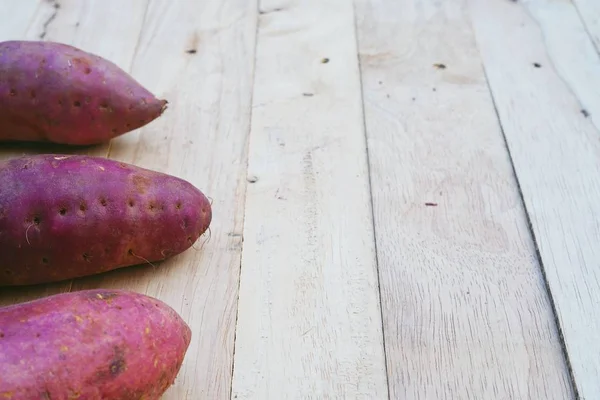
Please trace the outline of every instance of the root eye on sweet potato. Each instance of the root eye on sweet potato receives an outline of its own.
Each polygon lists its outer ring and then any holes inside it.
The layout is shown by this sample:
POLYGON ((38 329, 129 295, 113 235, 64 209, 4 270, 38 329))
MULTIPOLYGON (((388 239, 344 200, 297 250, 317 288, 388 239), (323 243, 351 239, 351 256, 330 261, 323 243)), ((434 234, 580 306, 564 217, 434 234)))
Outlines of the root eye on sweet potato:
POLYGON ((0 163, 0 181, 2 185, 0 192, 0 286, 46 283, 96 274, 132 265, 157 262, 185 251, 208 229, 212 218, 212 209, 207 197, 189 182, 170 175, 98 157, 57 155, 46 154, 16 158, 0 163))
POLYGON ((42 41, 0 41, 0 141, 16 141, 49 142, 73 145, 89 145, 101 143, 145 125, 162 115, 167 106, 167 101, 157 98, 117 65, 103 58, 66 44, 42 41))
POLYGON ((181 367, 190 342, 192 333, 190 328, 176 312, 165 303, 148 296, 128 291, 94 289, 50 296, 25 303, 0 308, 0 398, 15 400, 48 399, 65 399, 158 400, 173 383, 181 367))

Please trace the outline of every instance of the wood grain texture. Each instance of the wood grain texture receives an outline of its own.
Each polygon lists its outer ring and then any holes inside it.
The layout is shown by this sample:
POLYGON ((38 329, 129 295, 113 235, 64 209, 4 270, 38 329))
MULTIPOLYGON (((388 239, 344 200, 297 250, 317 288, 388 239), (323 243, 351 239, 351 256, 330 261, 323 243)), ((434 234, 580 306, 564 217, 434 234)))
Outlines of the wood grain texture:
MULTIPOLYGON (((124 3, 117 0, 80 2, 76 0, 64 0, 59 3, 39 0, 20 2, 10 2, 11 6, 0 3, 0 9, 11 9, 12 13, 0 13, 0 40, 46 40, 60 42, 76 46, 84 50, 107 58, 129 72, 134 56, 134 52, 140 33, 147 2, 143 0, 128 1, 124 3)), ((84 154, 99 156, 107 156, 109 144, 103 144, 95 146, 79 147, 43 144, 35 144, 3 143, 0 147, 0 159, 29 154, 49 153, 84 154)), ((0 305, 15 303, 70 290, 71 281, 21 288, 3 288, 0 294, 0 305)))
POLYGON ((488 89, 471 28, 465 1, 407 0, 396 1, 357 0, 357 20, 380 276, 389 384, 391 399, 571 399, 573 395, 549 301, 509 159, 488 89))
POLYGON ((235 399, 387 399, 387 391, 367 167, 352 3, 345 0, 309 0, 301 2, 261 1, 248 172, 249 185, 247 193, 238 322, 232 394, 235 399))
POLYGON ((600 258, 598 216, 600 212, 600 136, 593 120, 600 104, 598 72, 600 62, 570 4, 550 1, 541 1, 513 4, 500 0, 485 1, 470 1, 473 23, 490 85, 513 161, 563 335, 576 387, 581 399, 600 399, 600 342, 596 339, 600 328, 600 316, 597 305, 600 301, 600 258), (591 110, 589 116, 580 111, 584 108, 591 110))

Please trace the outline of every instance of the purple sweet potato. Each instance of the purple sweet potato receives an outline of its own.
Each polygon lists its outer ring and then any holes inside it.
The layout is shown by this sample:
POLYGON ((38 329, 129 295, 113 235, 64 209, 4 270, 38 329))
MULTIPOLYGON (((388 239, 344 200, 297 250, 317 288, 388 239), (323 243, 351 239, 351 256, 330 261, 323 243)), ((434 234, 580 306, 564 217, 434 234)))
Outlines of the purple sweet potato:
POLYGON ((0 163, 0 285, 8 286, 44 283, 91 275, 136 264, 153 263, 186 251, 208 229, 212 218, 211 206, 206 196, 189 182, 170 175, 99 157, 45 154, 15 158, 0 163))
POLYGON ((101 143, 147 124, 162 115, 168 102, 157 98, 117 65, 101 57, 62 43, 38 41, 0 41, 0 141, 49 142, 72 145, 89 145, 101 143))
POLYGON ((145 295, 127 291, 96 289, 56 295, 6 307, 0 309, 0 398, 11 400, 65 400, 69 399, 88 400, 158 400, 173 383, 180 370, 191 339, 191 329, 173 309, 159 300, 145 295))

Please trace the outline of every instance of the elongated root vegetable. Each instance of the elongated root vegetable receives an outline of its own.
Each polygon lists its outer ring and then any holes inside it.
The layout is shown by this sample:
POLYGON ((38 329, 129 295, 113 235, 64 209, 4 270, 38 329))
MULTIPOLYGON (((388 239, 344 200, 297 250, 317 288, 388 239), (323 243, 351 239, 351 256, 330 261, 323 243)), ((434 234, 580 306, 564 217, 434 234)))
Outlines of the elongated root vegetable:
POLYGON ((158 99, 118 66, 108 60, 62 43, 39 41, 0 41, 0 141, 50 142, 73 145, 88 145, 101 143, 147 124, 160 116, 166 108, 167 101, 158 99))
POLYGON ((0 285, 21 285, 52 282, 95 274, 131 265, 156 262, 180 253, 189 248, 209 227, 212 217, 211 206, 206 196, 189 182, 170 175, 99 157, 44 154, 11 159, 0 164, 0 285))
POLYGON ((191 339, 191 329, 174 310, 163 302, 148 296, 126 291, 96 289, 55 295, 21 304, 0 308, 0 398, 11 400, 54 399, 158 400, 173 383, 181 367, 191 339))

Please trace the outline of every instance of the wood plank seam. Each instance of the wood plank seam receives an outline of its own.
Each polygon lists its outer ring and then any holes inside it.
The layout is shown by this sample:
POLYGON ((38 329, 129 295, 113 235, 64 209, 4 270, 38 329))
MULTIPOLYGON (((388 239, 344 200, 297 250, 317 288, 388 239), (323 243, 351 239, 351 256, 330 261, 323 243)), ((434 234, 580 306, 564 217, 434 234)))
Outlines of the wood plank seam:
POLYGON ((360 86, 359 91, 360 95, 363 126, 364 144, 366 152, 367 172, 368 176, 369 204, 371 214, 372 230, 372 239, 374 244, 375 254, 375 267, 377 271, 377 288, 379 299, 379 307, 381 322, 381 338, 384 350, 385 371, 387 383, 387 390, 388 400, 392 400, 390 385, 390 373, 388 365, 388 350, 386 342, 386 337, 381 285, 381 278, 379 262, 379 251, 377 237, 377 228, 373 196, 372 183, 371 156, 369 147, 364 94, 363 71, 363 67, 360 54, 360 45, 358 31, 358 17, 355 0, 352 0, 353 4, 354 24, 354 30, 357 61, 360 86))
POLYGON ((557 311, 555 302, 550 287, 543 260, 541 256, 537 238, 534 232, 532 223, 527 205, 526 205, 520 181, 514 164, 513 155, 510 150, 503 123, 499 113, 495 97, 491 86, 489 80, 485 64, 482 61, 482 68, 484 72, 487 87, 491 97, 494 110, 502 135, 503 140, 510 162, 522 205, 525 211, 525 217, 527 221, 527 225, 533 242, 537 260, 540 267, 540 271, 543 277, 545 288, 552 310, 557 334, 560 340, 561 348, 570 378, 571 388, 573 391, 576 400, 580 399, 570 358, 568 352, 563 331, 557 311))
POLYGON ((582 24, 595 48, 597 53, 600 55, 600 43, 596 40, 588 19, 584 17, 584 10, 585 4, 583 7, 578 0, 573 0, 572 3, 582 23, 582 24))
MULTIPOLYGON (((236 357, 238 325, 239 315, 239 306, 242 266, 243 265, 244 231, 246 216, 245 210, 246 204, 246 200, 248 189, 248 181, 244 178, 244 192, 242 206, 244 210, 242 213, 242 220, 240 227, 242 233, 240 251, 237 286, 236 315, 235 314, 233 341, 232 358, 230 374, 229 400, 233 398, 233 386, 236 357)), ((249 159, 249 151, 251 139, 253 114, 252 110, 254 102, 254 88, 256 73, 256 58, 258 42, 259 38, 258 34, 260 26, 260 0, 256 2, 254 38, 255 37, 252 60, 251 86, 249 103, 250 105, 249 122, 247 126, 245 152, 245 171, 248 171, 249 159)))

